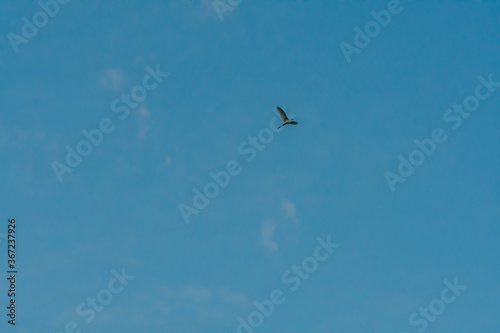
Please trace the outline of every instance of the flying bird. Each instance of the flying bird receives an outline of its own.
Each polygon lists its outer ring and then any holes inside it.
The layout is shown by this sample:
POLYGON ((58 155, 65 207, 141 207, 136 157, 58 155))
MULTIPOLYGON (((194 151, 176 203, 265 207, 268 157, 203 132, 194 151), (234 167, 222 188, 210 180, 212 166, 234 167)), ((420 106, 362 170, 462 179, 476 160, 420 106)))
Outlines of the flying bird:
POLYGON ((278 127, 278 129, 288 124, 297 125, 298 123, 292 119, 288 119, 288 118, 285 112, 278 106, 276 108, 279 113, 282 120, 283 120, 283 124, 282 125, 278 127))

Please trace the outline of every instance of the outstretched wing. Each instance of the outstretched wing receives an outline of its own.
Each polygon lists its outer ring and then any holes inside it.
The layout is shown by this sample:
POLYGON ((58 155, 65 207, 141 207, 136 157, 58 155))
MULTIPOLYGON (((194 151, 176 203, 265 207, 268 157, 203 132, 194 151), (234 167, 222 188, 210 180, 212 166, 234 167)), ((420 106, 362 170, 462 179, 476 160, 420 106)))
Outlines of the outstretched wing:
POLYGON ((282 122, 286 122, 288 119, 288 118, 283 110, 278 106, 276 108, 279 113, 281 118, 284 121, 282 122))

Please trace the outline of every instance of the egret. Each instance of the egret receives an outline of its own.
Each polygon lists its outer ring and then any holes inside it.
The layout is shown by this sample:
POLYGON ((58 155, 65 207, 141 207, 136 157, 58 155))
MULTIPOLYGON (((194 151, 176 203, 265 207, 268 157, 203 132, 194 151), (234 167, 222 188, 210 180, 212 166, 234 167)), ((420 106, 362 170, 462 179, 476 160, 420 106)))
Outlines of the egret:
POLYGON ((297 122, 292 119, 288 119, 288 118, 285 112, 278 106, 276 108, 279 113, 282 120, 283 120, 283 124, 282 125, 278 127, 278 129, 288 124, 297 125, 297 122))

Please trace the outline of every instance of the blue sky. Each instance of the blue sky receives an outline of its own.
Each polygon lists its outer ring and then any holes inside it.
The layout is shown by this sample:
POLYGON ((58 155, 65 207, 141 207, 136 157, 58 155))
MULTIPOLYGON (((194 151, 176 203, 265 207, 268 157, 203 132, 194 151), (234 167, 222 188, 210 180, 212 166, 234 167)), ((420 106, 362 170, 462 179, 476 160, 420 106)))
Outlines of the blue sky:
POLYGON ((388 9, 385 1, 243 1, 220 19, 211 0, 145 2, 70 1, 15 52, 7 34, 22 35, 23 16, 30 20, 42 9, 36 1, 0 2, 0 94, 3 112, 0 121, 2 223, 0 228, 1 266, 5 276, 7 218, 17 219, 17 326, 6 324, 7 280, 0 281, 0 330, 8 332, 63 332, 70 321, 84 332, 237 332, 238 317, 246 318, 256 309, 252 302, 267 300, 274 289, 283 291, 286 299, 254 332, 332 333, 337 332, 497 332, 500 326, 498 299, 500 295, 499 154, 500 88, 495 89, 455 131, 443 117, 445 111, 475 93, 479 75, 500 82, 499 40, 500 6, 492 1, 454 1, 428 2, 401 0, 401 11, 348 63, 339 46, 343 42, 354 45, 355 27, 364 28, 373 18, 370 12, 388 9), (221 171, 234 159, 243 170, 187 224, 178 210, 181 202, 192 206, 193 188, 202 189, 211 179, 208 173, 221 171), (435 128, 441 128, 447 137, 403 183, 397 183, 392 192, 383 173, 397 173, 400 155, 407 159, 416 146, 414 140, 428 139, 435 128), (82 130, 93 130, 107 117, 115 127, 60 183, 51 164, 64 163, 67 145, 75 149, 84 138, 82 130), (281 277, 288 269, 314 254, 319 238, 327 238, 341 245, 293 292, 281 277), (276 104, 295 116, 299 126, 285 126, 250 163, 237 147, 267 127, 276 114, 276 104), (169 73, 123 121, 111 108, 112 102, 143 83, 148 67, 169 73), (411 325, 408 317, 440 298, 446 281, 455 280, 468 287, 431 322, 411 325), (80 304, 100 293, 114 296, 88 323, 76 311, 80 304), (123 269, 134 278, 117 294, 107 292, 111 280, 123 269))

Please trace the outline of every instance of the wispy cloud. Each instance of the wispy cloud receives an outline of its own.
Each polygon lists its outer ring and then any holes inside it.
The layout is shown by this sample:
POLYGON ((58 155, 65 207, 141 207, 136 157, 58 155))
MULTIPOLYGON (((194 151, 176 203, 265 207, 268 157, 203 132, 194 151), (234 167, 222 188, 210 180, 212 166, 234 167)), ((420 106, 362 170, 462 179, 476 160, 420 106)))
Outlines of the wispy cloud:
POLYGON ((198 286, 184 286, 177 288, 162 288, 161 293, 168 299, 192 301, 198 303, 207 303, 216 300, 232 304, 245 304, 247 301, 246 297, 241 293, 233 292, 225 288, 212 289, 198 286))
POLYGON ((210 318, 214 320, 219 320, 235 306, 239 307, 249 305, 249 300, 245 295, 239 292, 235 292, 225 288, 210 288, 198 286, 184 286, 176 288, 161 287, 158 293, 157 303, 155 307, 158 306, 169 319, 172 320, 171 314, 176 313, 179 315, 184 314, 189 311, 189 317, 206 318, 210 318))
POLYGON ((274 239, 274 235, 276 227, 276 224, 274 220, 267 220, 262 224, 261 233, 261 240, 263 247, 269 251, 274 252, 278 249, 278 245, 275 241, 274 239))
POLYGON ((290 201, 286 199, 282 199, 281 202, 281 207, 286 213, 289 218, 291 218, 294 223, 298 223, 299 222, 297 217, 296 216, 296 208, 294 204, 290 201))
POLYGON ((216 322, 232 320, 232 312, 235 307, 244 308, 250 304, 250 300, 242 293, 233 291, 223 287, 213 288, 196 285, 184 285, 186 286, 171 287, 163 286, 155 288, 153 292, 135 294, 133 301, 126 303, 117 303, 115 308, 103 314, 100 323, 96 321, 95 325, 104 324, 111 324, 124 320, 130 325, 144 325, 144 313, 149 313, 151 320, 147 323, 150 325, 168 327, 173 332, 175 327, 186 326, 185 320, 193 320, 208 325, 216 322))
POLYGON ((141 140, 145 137, 151 127, 151 115, 150 111, 143 106, 141 106, 139 110, 139 120, 138 118, 139 126, 138 139, 141 140))
POLYGON ((211 290, 207 288, 191 286, 183 287, 176 289, 172 289, 164 288, 164 294, 167 298, 182 299, 187 299, 193 301, 197 303, 206 302, 212 298, 213 294, 211 290))
POLYGON ((139 111, 139 112, 141 116, 141 117, 145 118, 149 118, 151 114, 145 107, 141 107, 139 111))
POLYGON ((107 90, 111 90, 115 92, 119 92, 123 86, 126 80, 125 76, 120 69, 105 69, 99 80, 99 83, 101 87, 107 90))

